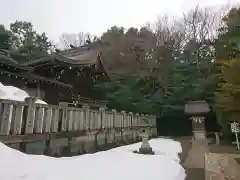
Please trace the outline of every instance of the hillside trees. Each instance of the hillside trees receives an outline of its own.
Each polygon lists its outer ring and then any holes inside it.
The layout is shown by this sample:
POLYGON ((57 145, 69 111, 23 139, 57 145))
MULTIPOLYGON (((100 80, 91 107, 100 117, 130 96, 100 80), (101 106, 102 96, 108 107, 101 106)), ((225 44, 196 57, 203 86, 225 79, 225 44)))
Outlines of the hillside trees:
POLYGON ((3 25, 0 25, 0 49, 9 50, 10 46, 10 41, 9 43, 10 37, 9 32, 7 31, 3 25))
POLYGON ((21 21, 17 21, 15 22, 10 24, 10 30, 8 30, 10 47, 10 50, 15 59, 17 59, 20 63, 32 60, 39 58, 44 55, 53 50, 53 46, 52 44, 45 33, 38 33, 35 31, 31 22, 21 21))
POLYGON ((215 94, 215 103, 214 103, 217 115, 219 120, 222 125, 224 133, 229 135, 230 131, 228 128, 228 123, 231 121, 239 121, 239 111, 238 107, 240 106, 239 96, 240 88, 239 90, 240 84, 239 77, 238 73, 240 69, 240 64, 239 57, 240 53, 239 49, 240 37, 240 31, 239 27, 240 19, 240 10, 236 8, 232 8, 229 12, 223 19, 223 26, 219 29, 219 33, 218 38, 216 41, 216 67, 215 78, 217 83, 215 94))
MULTIPOLYGON (((112 91, 105 90, 105 96, 100 97, 111 97, 111 99, 122 97, 126 99, 125 104, 123 103, 121 108, 126 108, 127 104, 132 102, 126 100, 131 98, 132 94, 136 90, 142 93, 141 99, 148 102, 152 106, 152 111, 158 115, 169 114, 179 112, 183 113, 184 104, 189 100, 197 100, 201 99, 208 100, 210 95, 212 96, 214 90, 211 86, 210 78, 214 57, 213 45, 214 41, 212 34, 215 30, 215 24, 211 21, 217 22, 210 14, 206 15, 206 10, 197 8, 191 13, 185 15, 183 19, 171 21, 166 17, 161 17, 151 29, 148 25, 142 29, 130 28, 124 31, 124 29, 116 26, 107 31, 101 38, 109 43, 104 57, 105 62, 109 68, 110 72, 124 79, 131 78, 131 75, 138 79, 137 83, 141 83, 141 88, 128 84, 131 88, 126 91, 126 85, 121 86, 121 82, 114 91, 126 92, 124 96, 114 96, 112 91), (195 35, 191 33, 194 26, 198 28, 195 35), (192 48, 194 43, 197 47, 197 60, 195 57, 196 48, 192 48), (201 35, 201 39, 198 39, 199 35, 201 35), (204 20, 206 23, 201 24, 204 20), (211 33, 207 30, 211 29, 211 33), (121 91, 122 87, 125 91, 121 91)), ((115 86, 113 82, 108 84, 108 87, 115 86)), ((132 81, 126 81, 126 83, 132 81)))

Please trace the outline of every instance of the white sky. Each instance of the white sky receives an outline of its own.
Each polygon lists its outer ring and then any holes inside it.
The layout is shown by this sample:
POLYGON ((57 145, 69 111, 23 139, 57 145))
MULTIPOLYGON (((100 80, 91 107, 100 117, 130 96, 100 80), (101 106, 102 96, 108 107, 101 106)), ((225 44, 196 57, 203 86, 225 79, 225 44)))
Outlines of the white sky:
POLYGON ((164 14, 176 15, 177 16, 181 15, 183 11, 185 12, 199 4, 201 6, 212 6, 230 3, 240 2, 240 0, 0 0, 0 24, 3 24, 8 27, 10 23, 19 20, 23 20, 32 22, 36 30, 40 32, 46 32, 50 38, 55 41, 58 41, 59 37, 62 33, 91 32, 89 33, 99 35, 105 30, 113 25, 118 25, 126 27, 139 27, 143 25, 147 22, 154 22, 159 15, 164 14))

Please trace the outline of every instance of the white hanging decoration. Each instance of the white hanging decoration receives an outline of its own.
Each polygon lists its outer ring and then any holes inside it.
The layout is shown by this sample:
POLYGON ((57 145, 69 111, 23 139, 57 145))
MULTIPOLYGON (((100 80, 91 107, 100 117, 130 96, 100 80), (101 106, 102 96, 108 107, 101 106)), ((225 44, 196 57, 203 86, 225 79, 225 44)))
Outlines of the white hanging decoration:
POLYGON ((196 123, 203 123, 203 122, 205 118, 203 117, 192 117, 191 119, 196 123))

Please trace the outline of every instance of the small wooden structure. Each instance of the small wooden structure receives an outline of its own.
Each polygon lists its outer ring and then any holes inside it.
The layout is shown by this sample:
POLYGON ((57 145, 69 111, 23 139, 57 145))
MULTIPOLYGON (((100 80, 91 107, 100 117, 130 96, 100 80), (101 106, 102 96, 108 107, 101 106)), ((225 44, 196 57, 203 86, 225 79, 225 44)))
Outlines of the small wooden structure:
POLYGON ((207 101, 189 101, 185 106, 185 113, 191 115, 191 119, 193 128, 193 135, 195 139, 204 139, 206 138, 205 125, 205 116, 210 110, 209 105, 205 102, 207 101))

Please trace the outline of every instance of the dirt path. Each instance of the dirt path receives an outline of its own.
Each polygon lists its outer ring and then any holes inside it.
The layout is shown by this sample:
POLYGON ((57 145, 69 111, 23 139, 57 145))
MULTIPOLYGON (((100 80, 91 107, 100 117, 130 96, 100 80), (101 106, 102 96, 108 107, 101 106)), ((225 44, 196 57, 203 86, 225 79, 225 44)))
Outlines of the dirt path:
POLYGON ((182 147, 182 152, 180 155, 181 163, 185 170, 187 175, 186 180, 204 180, 204 165, 200 166, 198 162, 200 161, 202 164, 204 163, 202 159, 201 157, 200 159, 199 153, 202 154, 202 152, 200 153, 199 151, 203 151, 204 150, 200 147, 200 149, 197 147, 202 146, 193 142, 192 141, 192 137, 181 137, 179 138, 174 138, 175 140, 180 142, 182 147), (197 163, 195 162, 198 161, 197 163))
POLYGON ((187 177, 186 180, 204 180, 205 178, 205 161, 204 156, 205 158, 205 152, 208 152, 208 148, 207 143, 206 141, 192 141, 192 145, 189 151, 186 159, 183 163, 183 167, 185 168, 187 177))
POLYGON ((186 178, 185 180, 203 180, 205 179, 204 172, 205 174, 204 168, 185 168, 187 177, 186 178))

